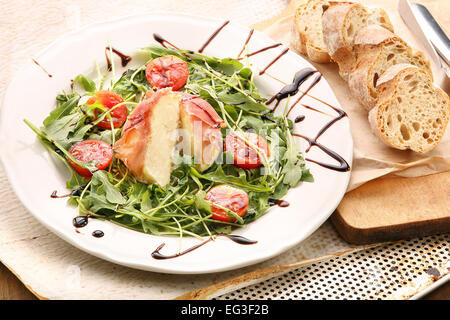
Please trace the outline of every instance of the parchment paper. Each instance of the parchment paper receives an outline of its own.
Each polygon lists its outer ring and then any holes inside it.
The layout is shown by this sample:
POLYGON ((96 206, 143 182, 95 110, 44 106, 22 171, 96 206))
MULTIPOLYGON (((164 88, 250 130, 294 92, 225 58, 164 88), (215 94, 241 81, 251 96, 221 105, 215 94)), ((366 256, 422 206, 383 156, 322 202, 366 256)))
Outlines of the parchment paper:
MULTIPOLYGON (((350 183, 347 190, 351 190, 366 182, 385 175, 394 175, 406 177, 418 177, 450 170, 450 134, 448 129, 440 144, 432 151, 423 155, 410 151, 397 150, 389 147, 371 133, 367 117, 367 111, 358 104, 357 100, 353 98, 345 82, 339 77, 337 65, 333 63, 323 64, 312 63, 324 76, 334 91, 342 107, 349 116, 354 144, 354 159, 350 183)), ((418 42, 404 24, 397 10, 397 1, 387 0, 364 0, 359 2, 372 7, 381 7, 388 11, 396 33, 412 46, 424 51, 422 44, 418 42)), ((257 27, 272 38, 290 47, 291 31, 293 20, 292 9, 288 15, 266 24, 262 23, 257 27)), ((450 12, 450 1, 421 1, 433 12, 450 12)), ((439 20, 447 33, 449 24, 439 20)), ((436 79, 438 69, 432 64, 436 79)), ((438 78, 435 85, 442 86, 438 78)), ((296 1, 299 3, 304 1, 296 1)))

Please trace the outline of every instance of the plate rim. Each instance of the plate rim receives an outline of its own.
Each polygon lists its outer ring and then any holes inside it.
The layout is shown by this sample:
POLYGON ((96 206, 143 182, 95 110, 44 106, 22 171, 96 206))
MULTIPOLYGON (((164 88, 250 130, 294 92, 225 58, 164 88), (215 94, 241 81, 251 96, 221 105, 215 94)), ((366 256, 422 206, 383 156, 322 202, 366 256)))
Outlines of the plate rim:
MULTIPOLYGON (((330 206, 332 209, 314 224, 309 226, 303 236, 287 243, 280 245, 277 250, 273 250, 270 254, 261 255, 257 258, 240 263, 236 263, 225 267, 216 267, 212 269, 207 268, 195 270, 177 269, 151 266, 140 263, 130 262, 120 258, 113 254, 91 249, 90 247, 84 246, 68 235, 64 232, 59 230, 44 220, 38 213, 36 215, 25 199, 25 195, 20 194, 18 184, 12 181, 10 169, 12 171, 7 162, 6 157, 3 152, 0 152, 0 161, 4 168, 5 174, 14 192, 23 205, 35 219, 45 227, 62 239, 77 248, 87 253, 110 262, 121 265, 141 270, 174 274, 204 274, 235 270, 247 266, 253 265, 267 260, 283 253, 302 242, 320 227, 331 215, 336 209, 346 192, 350 179, 353 161, 354 142, 351 132, 350 120, 347 118, 341 120, 347 121, 348 133, 349 137, 348 144, 351 151, 347 160, 351 168, 351 171, 345 173, 345 180, 340 191, 336 195, 337 202, 330 206)), ((37 59, 51 50, 55 46, 71 40, 71 37, 81 36, 90 29, 97 28, 115 23, 119 23, 134 18, 160 18, 164 16, 171 18, 178 17, 189 19, 199 19, 206 22, 224 23, 227 19, 222 19, 182 13, 173 13, 165 11, 156 11, 151 13, 133 14, 89 24, 77 30, 67 32, 59 36, 49 44, 30 57, 37 59)), ((0 110, 0 133, 3 131, 1 125, 4 121, 5 105, 13 84, 19 79, 19 75, 32 63, 26 60, 23 64, 15 73, 8 84, 4 93, 0 110)), ((275 43, 277 42, 259 30, 253 30, 259 37, 271 42, 275 43)), ((240 29, 250 31, 251 28, 230 19, 230 24, 240 29)), ((312 65, 309 61, 300 55, 290 49, 288 54, 294 54, 310 65, 312 65)), ((333 90, 327 81, 331 93, 340 104, 333 90)))

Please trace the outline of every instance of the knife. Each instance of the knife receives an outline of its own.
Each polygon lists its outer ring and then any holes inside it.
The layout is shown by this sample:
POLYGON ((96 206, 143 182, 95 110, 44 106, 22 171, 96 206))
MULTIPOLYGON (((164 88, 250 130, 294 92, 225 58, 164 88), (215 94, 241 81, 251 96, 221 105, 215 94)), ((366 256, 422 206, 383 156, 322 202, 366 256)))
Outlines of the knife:
POLYGON ((446 77, 450 79, 450 72, 442 62, 443 59, 450 66, 450 43, 449 39, 436 21, 429 12, 423 5, 415 3, 411 3, 407 0, 399 0, 398 9, 403 20, 411 31, 421 42, 432 59, 432 62, 436 65, 437 69, 442 70, 446 77))

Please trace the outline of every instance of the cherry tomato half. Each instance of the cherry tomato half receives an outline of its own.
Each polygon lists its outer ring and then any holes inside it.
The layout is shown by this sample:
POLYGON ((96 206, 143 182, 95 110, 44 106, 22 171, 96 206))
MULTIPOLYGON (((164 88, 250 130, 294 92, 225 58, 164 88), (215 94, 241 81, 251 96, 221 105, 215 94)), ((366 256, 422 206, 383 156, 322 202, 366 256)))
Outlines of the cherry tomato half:
POLYGON ((148 81, 153 87, 161 88, 171 87, 173 91, 175 91, 183 87, 187 81, 189 75, 189 71, 187 63, 183 60, 175 56, 171 55, 168 55, 157 58, 153 60, 147 65, 146 72, 146 77, 148 81))
MULTIPOLYGON (((226 137, 225 142, 225 150, 232 152, 234 159, 234 163, 239 167, 245 169, 258 168, 262 163, 260 157, 254 148, 250 147, 245 141, 233 133, 229 133, 226 137)), ((269 154, 269 148, 267 143, 265 139, 255 133, 249 132, 245 134, 246 139, 252 144, 258 147, 260 153, 264 153, 268 158, 269 154)))
MULTIPOLYGON (((96 161, 96 168, 101 170, 106 169, 111 162, 113 157, 113 150, 111 146, 107 143, 103 141, 91 139, 92 140, 85 140, 74 144, 70 147, 68 151, 73 155, 73 157, 82 162, 96 161)), ((80 175, 84 177, 91 177, 92 173, 87 169, 83 168, 72 161, 73 160, 67 159, 76 172, 80 175)))
MULTIPOLYGON (((111 91, 106 90, 102 90, 97 92, 96 94, 87 100, 86 104, 91 105, 97 101, 103 105, 106 109, 110 109, 120 103, 124 102, 121 96, 111 91)), ((127 116, 127 108, 125 105, 121 105, 109 113, 112 119, 114 129, 123 125, 126 120, 127 116)), ((102 121, 96 125, 100 127, 106 129, 111 129, 111 123, 109 117, 106 116, 102 121)), ((96 113, 97 116, 97 110, 96 113)))
MULTIPOLYGON (((242 217, 245 213, 248 207, 249 200, 248 196, 246 192, 240 189, 235 188, 228 185, 218 185, 209 190, 206 195, 205 200, 207 200, 217 204, 230 210, 242 217)), ((211 205, 211 210, 213 214, 212 218, 219 221, 230 222, 230 220, 235 221, 237 218, 230 218, 230 215, 224 210, 213 205, 211 205)))

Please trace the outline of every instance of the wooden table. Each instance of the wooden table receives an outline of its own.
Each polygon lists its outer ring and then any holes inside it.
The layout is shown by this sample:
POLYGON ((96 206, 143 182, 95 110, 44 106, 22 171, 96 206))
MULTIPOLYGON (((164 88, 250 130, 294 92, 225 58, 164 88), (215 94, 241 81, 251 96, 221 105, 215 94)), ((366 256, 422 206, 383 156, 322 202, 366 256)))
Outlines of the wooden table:
MULTIPOLYGON (((35 300, 37 299, 23 284, 19 279, 2 264, 0 262, 0 300, 35 300)), ((450 300, 450 282, 449 282, 435 290, 422 299, 429 300, 450 300)))

